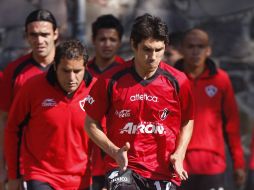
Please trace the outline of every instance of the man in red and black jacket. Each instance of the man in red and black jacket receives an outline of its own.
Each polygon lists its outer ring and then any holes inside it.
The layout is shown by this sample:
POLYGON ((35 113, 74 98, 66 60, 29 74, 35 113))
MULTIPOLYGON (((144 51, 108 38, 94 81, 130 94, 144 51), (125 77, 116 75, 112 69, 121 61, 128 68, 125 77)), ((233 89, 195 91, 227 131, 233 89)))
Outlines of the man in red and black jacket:
MULTIPOLYGON (((49 67, 53 61, 55 54, 55 44, 58 38, 58 34, 57 23, 55 18, 52 13, 47 10, 39 9, 30 13, 27 17, 25 22, 25 26, 26 38, 31 48, 31 53, 27 54, 8 64, 6 68, 4 69, 2 82, 0 85, 1 90, 0 99, 0 127, 4 128, 9 110, 13 100, 17 93, 26 82, 29 79, 48 70, 49 67)), ((0 146, 2 147, 3 141, 1 141, 0 146)), ((12 186, 12 182, 9 186, 12 186)), ((5 171, 0 171, 1 173, 5 171)), ((0 158, 2 160, 4 158, 0 158)))
MULTIPOLYGON (((111 14, 108 15, 103 15, 97 18, 97 19, 92 25, 92 40, 94 47, 95 51, 95 55, 89 62, 87 66, 88 70, 94 77, 98 78, 100 75, 109 70, 124 63, 124 61, 121 57, 116 54, 119 49, 121 44, 121 40, 123 33, 123 27, 119 20, 111 14)), ((100 190, 105 187, 105 179, 104 154, 98 146, 94 144, 94 147, 92 153, 92 164, 93 186, 93 190, 100 190)), ((101 123, 103 129, 107 123, 104 117, 101 122, 101 123)))
POLYGON ((87 101, 86 97, 90 89, 94 82, 94 78, 85 70, 88 57, 87 51, 79 41, 72 40, 63 42, 57 47, 56 52, 55 61, 46 74, 42 74, 35 77, 27 82, 18 93, 14 100, 9 113, 7 125, 5 129, 5 152, 8 169, 8 177, 12 180, 18 180, 20 176, 19 169, 19 162, 20 144, 23 131, 23 156, 24 178, 27 184, 29 190, 88 190, 91 184, 90 161, 90 144, 87 135, 84 130, 85 112, 82 105, 87 101))
POLYGON ((232 156, 233 162, 235 181, 237 185, 243 185, 245 178, 245 167, 243 151, 241 145, 239 116, 233 90, 229 77, 226 72, 216 67, 215 63, 209 58, 211 51, 208 33, 200 29, 191 29, 185 33, 182 42, 181 52, 184 58, 178 61, 174 66, 178 69, 185 72, 190 81, 195 105, 193 134, 186 154, 185 165, 184 165, 190 176, 189 180, 183 183, 183 190, 197 190, 226 189, 224 175, 226 168, 226 161, 224 140, 228 141, 229 148, 232 156), (223 138, 225 134, 226 139, 223 138))

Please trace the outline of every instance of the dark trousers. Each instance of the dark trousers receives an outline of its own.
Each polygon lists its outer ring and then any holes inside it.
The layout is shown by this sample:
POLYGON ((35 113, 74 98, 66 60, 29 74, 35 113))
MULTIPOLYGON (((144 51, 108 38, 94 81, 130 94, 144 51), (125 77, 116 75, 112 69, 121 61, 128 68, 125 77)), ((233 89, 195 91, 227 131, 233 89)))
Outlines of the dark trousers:
MULTIPOLYGON (((50 184, 46 182, 42 182, 37 180, 31 180, 27 181, 27 190, 55 190, 54 188, 50 186, 50 184)), ((87 188, 85 189, 79 189, 82 190, 88 190, 91 188, 87 188)))
POLYGON ((181 187, 178 188, 178 190, 212 190, 210 189, 218 190, 222 190, 220 189, 226 190, 225 179, 225 174, 223 173, 224 174, 210 175, 189 175, 189 178, 185 181, 183 181, 181 187))
POLYGON ((28 181, 27 182, 27 189, 30 190, 54 190, 54 188, 50 186, 51 185, 45 182, 43 182, 36 180, 30 180, 28 181))
POLYGON ((104 187, 106 187, 105 180, 105 176, 93 176, 92 190, 100 190, 104 187))
POLYGON ((246 184, 246 186, 244 190, 254 190, 254 170, 249 170, 247 179, 246 184))

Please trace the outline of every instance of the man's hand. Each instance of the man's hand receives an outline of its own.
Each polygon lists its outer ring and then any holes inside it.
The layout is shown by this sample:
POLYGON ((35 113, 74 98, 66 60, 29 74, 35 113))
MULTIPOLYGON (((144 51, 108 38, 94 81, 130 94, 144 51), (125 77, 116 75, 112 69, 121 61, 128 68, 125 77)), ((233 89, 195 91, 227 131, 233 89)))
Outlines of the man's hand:
POLYGON ((8 182, 8 190, 20 190, 21 184, 21 182, 22 184, 21 179, 9 179, 8 182))
POLYGON ((126 143, 123 147, 118 150, 114 158, 115 158, 115 159, 119 166, 122 171, 125 171, 127 169, 128 163, 127 151, 130 149, 130 145, 129 142, 126 142, 126 143))
POLYGON ((180 178, 182 180, 186 180, 188 179, 188 175, 186 171, 184 170, 183 165, 183 160, 182 156, 181 156, 177 154, 172 154, 170 157, 170 161, 176 173, 180 178))
POLYGON ((234 172, 234 179, 237 186, 241 186, 245 183, 246 177, 246 173, 244 169, 236 169, 234 172))

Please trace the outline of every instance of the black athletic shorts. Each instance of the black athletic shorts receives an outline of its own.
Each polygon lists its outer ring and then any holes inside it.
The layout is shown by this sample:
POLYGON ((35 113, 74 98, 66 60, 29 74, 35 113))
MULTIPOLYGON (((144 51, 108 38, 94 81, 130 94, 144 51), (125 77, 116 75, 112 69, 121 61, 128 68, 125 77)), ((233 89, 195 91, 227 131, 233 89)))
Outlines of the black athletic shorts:
POLYGON ((212 175, 189 175, 189 178, 185 181, 183 181, 181 185, 178 189, 179 190, 226 190, 225 178, 225 174, 223 173, 224 174, 212 175))
POLYGON ((133 171, 129 169, 122 173, 117 169, 116 169, 107 173, 106 177, 108 190, 176 190, 176 185, 169 181, 161 180, 153 180, 145 178, 139 175, 133 171))
POLYGON ((249 170, 248 173, 248 175, 246 183, 246 188, 245 186, 244 190, 254 190, 254 170, 249 170))
POLYGON ((105 180, 105 176, 103 175, 101 176, 93 176, 92 179, 93 180, 92 185, 92 190, 100 190, 105 187, 106 187, 105 180))
POLYGON ((43 182, 36 180, 30 180, 28 181, 27 182, 27 190, 54 190, 54 188, 50 186, 51 185, 45 182, 43 182))
MULTIPOLYGON (((55 190, 49 183, 36 180, 31 180, 27 181, 27 190, 55 190)), ((89 188, 85 188, 87 189, 79 189, 82 190, 89 190, 89 188)))

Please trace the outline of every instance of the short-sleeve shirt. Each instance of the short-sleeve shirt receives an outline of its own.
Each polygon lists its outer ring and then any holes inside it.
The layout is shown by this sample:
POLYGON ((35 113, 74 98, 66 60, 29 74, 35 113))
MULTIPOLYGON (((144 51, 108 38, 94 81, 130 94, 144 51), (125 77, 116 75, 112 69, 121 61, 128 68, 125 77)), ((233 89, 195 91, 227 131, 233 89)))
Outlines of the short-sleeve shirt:
MULTIPOLYGON (((170 180, 176 183, 180 183, 178 178, 173 178, 169 168, 169 157, 175 151, 176 145, 176 139, 179 133, 181 126, 187 121, 193 119, 193 105, 189 82, 186 76, 181 72, 162 62, 160 64, 156 72, 151 78, 144 80, 136 73, 133 61, 118 67, 99 79, 92 88, 85 104, 85 110, 90 117, 98 121, 105 115, 107 119, 106 129, 108 138, 119 147, 122 147, 126 142, 130 142, 131 147, 128 153, 128 167, 132 169, 143 177, 159 180, 170 180)), ((117 167, 116 162, 110 157, 106 155, 107 171, 117 167)))

